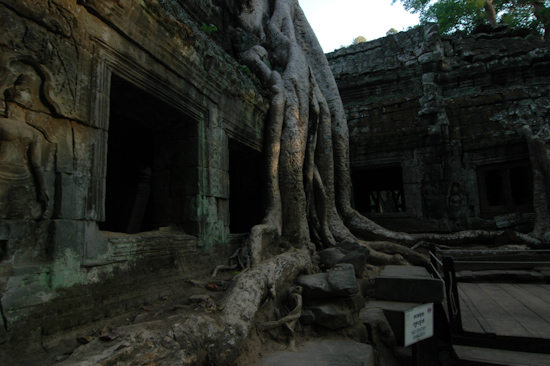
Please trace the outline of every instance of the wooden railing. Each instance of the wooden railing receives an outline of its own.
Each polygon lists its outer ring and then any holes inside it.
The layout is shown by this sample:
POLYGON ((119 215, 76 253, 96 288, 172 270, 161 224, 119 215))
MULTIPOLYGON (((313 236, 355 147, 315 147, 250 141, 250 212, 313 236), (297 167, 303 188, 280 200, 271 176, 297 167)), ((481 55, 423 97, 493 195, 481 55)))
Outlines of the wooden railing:
POLYGON ((458 335, 463 334, 462 320, 459 297, 458 284, 460 280, 457 276, 457 271, 468 270, 474 271, 493 270, 530 270, 539 267, 550 267, 550 250, 493 250, 489 249, 477 250, 471 250, 467 249, 461 250, 456 249, 446 250, 436 250, 435 245, 430 245, 430 265, 432 275, 441 277, 445 284, 445 291, 448 317, 451 331, 454 335, 458 335))

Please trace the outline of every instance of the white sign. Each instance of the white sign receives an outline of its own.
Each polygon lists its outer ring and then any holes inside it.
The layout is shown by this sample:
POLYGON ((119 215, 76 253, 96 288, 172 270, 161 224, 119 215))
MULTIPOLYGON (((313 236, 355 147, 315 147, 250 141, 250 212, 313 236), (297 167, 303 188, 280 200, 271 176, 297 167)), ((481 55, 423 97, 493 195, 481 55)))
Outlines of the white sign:
POLYGON ((406 347, 425 339, 432 337, 434 332, 433 329, 433 318, 434 308, 433 303, 428 303, 411 309, 404 312, 404 346, 406 347))

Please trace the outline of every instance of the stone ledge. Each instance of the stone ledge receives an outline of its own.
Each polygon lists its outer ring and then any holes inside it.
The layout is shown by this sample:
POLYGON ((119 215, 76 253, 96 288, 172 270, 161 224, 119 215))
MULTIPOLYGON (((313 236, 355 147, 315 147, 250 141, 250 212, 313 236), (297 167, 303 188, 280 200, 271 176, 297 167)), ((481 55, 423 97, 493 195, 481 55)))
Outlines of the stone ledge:
POLYGON ((375 279, 375 297, 379 300, 385 300, 418 303, 427 303, 431 302, 440 303, 444 300, 444 284, 442 280, 433 278, 424 267, 416 266, 402 266, 388 265, 375 279))

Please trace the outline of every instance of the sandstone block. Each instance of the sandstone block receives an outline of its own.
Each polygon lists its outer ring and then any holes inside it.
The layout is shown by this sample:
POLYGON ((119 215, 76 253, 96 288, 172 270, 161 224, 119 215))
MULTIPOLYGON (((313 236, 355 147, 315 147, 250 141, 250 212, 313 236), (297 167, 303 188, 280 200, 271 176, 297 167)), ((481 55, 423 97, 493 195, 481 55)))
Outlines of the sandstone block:
POLYGON ((353 265, 348 263, 340 263, 328 272, 327 279, 329 284, 332 289, 332 293, 336 296, 350 296, 355 294, 358 292, 358 288, 353 265))
POLYGON ((375 295, 376 299, 380 300, 399 301, 417 303, 426 303, 430 302, 439 303, 443 301, 444 297, 444 285, 442 280, 433 278, 431 276, 425 268, 417 266, 396 266, 392 265, 387 267, 375 278, 375 295))
POLYGON ((353 318, 350 312, 340 309, 333 305, 328 304, 326 305, 322 305, 309 308, 315 315, 315 323, 330 329, 338 329, 353 325, 353 318))

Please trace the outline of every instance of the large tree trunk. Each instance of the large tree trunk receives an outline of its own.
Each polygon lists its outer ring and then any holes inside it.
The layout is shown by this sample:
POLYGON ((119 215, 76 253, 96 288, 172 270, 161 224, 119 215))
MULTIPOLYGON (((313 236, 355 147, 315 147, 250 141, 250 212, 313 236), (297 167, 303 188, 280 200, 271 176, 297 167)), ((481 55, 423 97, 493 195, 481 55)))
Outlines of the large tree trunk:
POLYGON ((484 9, 487 15, 487 19, 490 24, 494 26, 498 25, 497 24, 496 13, 495 9, 493 5, 493 0, 485 0, 484 7, 484 9))
MULTIPOLYGON (((265 42, 244 52, 241 58, 271 90, 271 107, 266 124, 266 158, 268 190, 268 206, 267 213, 262 223, 252 229, 248 242, 251 250, 253 263, 261 262, 265 247, 274 241, 281 239, 297 244, 307 244, 313 242, 319 246, 332 246, 339 242, 361 238, 372 240, 385 240, 410 246, 422 240, 443 243, 461 243, 473 240, 491 241, 500 236, 503 232, 479 231, 468 231, 448 235, 436 234, 409 234, 390 231, 364 217, 351 207, 351 181, 349 167, 349 136, 345 113, 336 83, 325 55, 297 0, 255 0, 250 2, 249 10, 241 13, 241 24, 260 39, 265 38, 265 42)), ((536 244, 538 240, 516 234, 515 239, 536 244)))

